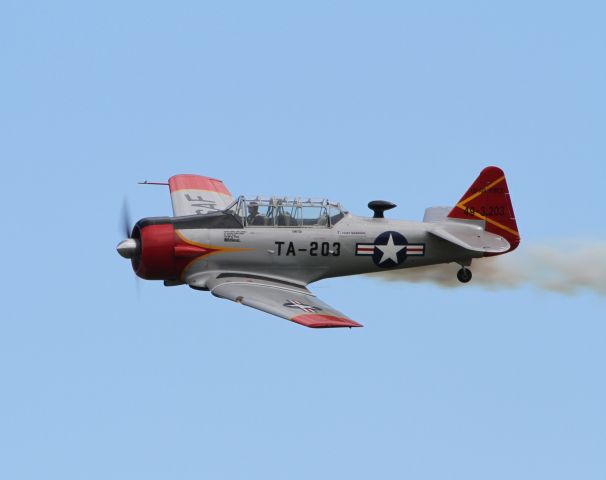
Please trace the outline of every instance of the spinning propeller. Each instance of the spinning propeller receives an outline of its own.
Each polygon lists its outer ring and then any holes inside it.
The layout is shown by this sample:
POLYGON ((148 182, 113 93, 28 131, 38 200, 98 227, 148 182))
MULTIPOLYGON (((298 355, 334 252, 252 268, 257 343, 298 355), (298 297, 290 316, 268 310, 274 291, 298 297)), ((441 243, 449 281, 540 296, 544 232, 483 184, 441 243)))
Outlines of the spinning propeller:
POLYGON ((126 196, 123 202, 120 221, 122 230, 126 238, 117 245, 117 250, 120 255, 125 258, 130 259, 134 258, 139 253, 140 247, 139 241, 137 239, 131 238, 132 226, 131 228, 130 212, 126 196))

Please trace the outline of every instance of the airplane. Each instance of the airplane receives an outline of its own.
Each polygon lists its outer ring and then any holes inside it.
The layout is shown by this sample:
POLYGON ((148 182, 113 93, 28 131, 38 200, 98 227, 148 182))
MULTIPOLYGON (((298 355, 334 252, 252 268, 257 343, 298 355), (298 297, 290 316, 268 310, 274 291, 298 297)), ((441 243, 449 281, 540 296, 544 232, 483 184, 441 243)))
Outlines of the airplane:
POLYGON ((165 286, 185 285, 286 319, 310 328, 358 327, 362 325, 320 300, 307 287, 310 283, 327 278, 447 263, 459 264, 458 281, 466 283, 473 277, 469 267, 473 259, 512 252, 519 244, 520 238, 505 176, 500 168, 491 166, 484 169, 454 207, 428 207, 421 222, 387 219, 384 212, 397 206, 385 200, 373 200, 367 205, 373 212, 372 218, 353 215, 338 203, 323 199, 275 197, 234 198, 222 181, 209 177, 187 174, 172 176, 167 183, 156 183, 169 186, 174 217, 144 217, 131 229, 126 225, 126 239, 118 244, 117 251, 121 256, 130 260, 137 276, 150 280, 162 280, 165 286))

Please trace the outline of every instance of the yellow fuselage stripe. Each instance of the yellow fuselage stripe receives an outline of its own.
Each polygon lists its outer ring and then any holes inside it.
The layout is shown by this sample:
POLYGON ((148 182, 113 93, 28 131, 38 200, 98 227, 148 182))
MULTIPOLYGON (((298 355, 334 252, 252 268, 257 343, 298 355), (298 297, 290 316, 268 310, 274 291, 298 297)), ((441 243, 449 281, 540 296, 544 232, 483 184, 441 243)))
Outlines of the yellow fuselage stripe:
POLYGON ((189 239, 177 229, 175 232, 179 237, 182 240, 186 243, 191 245, 200 247, 202 248, 214 250, 214 251, 203 256, 207 256, 219 253, 232 252, 245 251, 254 250, 254 248, 243 248, 227 247, 223 247, 206 244, 199 243, 189 239))
POLYGON ((232 252, 246 251, 255 250, 254 248, 245 248, 223 247, 199 243, 189 239, 184 236, 179 230, 175 230, 175 232, 180 239, 186 243, 192 245, 207 249, 211 249, 215 251, 200 256, 191 260, 183 269, 181 276, 181 280, 184 280, 189 269, 193 267, 197 263, 204 260, 208 257, 216 254, 232 252))

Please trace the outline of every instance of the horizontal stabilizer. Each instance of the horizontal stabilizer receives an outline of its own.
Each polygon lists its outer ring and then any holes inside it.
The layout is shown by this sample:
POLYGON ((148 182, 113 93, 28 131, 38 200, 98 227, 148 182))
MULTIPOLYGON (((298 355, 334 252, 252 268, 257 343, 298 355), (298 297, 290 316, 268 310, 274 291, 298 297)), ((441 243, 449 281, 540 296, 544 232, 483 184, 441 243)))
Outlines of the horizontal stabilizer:
POLYGON ((485 231, 479 227, 474 227, 467 225, 458 224, 455 222, 450 223, 444 222, 429 229, 430 233, 436 236, 468 250, 487 253, 504 253, 510 249, 510 243, 503 237, 496 234, 485 231))
POLYGON ((448 215, 452 209, 452 207, 428 207, 425 211, 423 222, 430 223, 441 222, 447 219, 448 215))

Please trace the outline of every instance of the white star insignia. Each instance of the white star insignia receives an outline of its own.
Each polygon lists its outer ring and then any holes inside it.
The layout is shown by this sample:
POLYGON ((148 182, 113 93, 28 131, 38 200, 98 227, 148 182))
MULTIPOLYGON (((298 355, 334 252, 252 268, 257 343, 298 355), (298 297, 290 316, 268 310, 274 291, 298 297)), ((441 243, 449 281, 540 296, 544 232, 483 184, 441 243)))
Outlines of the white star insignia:
POLYGON ((398 261, 397 253, 406 247, 403 245, 394 245, 392 234, 390 234, 388 241, 386 245, 374 245, 381 250, 382 254, 381 260, 378 263, 382 263, 389 259, 393 260, 397 265, 398 261))

